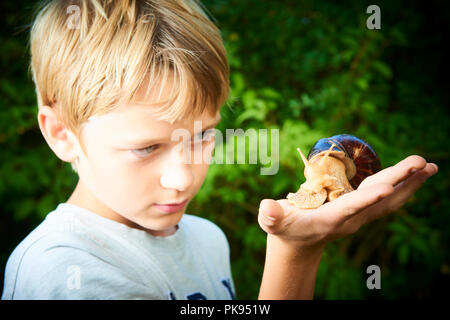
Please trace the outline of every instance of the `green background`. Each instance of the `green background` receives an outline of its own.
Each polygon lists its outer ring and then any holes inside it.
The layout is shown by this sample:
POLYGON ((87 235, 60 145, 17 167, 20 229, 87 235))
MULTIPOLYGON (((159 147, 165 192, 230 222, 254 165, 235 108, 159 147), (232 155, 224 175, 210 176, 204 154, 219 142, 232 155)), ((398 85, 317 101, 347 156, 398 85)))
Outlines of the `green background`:
MULTIPOLYGON (((315 295, 315 299, 399 299, 441 298, 448 295, 450 267, 449 256, 450 220, 449 211, 449 71, 448 64, 449 6, 447 1, 380 1, 376 3, 363 1, 277 1, 210 0, 204 1, 222 32, 231 68, 231 93, 228 103, 222 110, 222 121, 218 128, 271 128, 280 130, 280 167, 276 175, 264 176, 260 174, 261 165, 213 164, 199 193, 189 205, 187 212, 211 219, 223 229, 230 242, 233 273, 238 299, 253 299, 257 297, 265 257, 265 235, 257 224, 258 203, 265 198, 280 199, 296 189, 304 181, 303 168, 295 147, 308 151, 317 139, 341 133, 351 133, 368 141, 379 154, 383 167, 391 166, 411 154, 417 154, 439 165, 439 173, 431 178, 400 210, 363 228, 354 235, 327 245, 319 270, 315 295), (366 268, 373 263, 381 268, 381 290, 368 290, 366 286, 366 268), (381 7, 381 30, 366 29, 366 9, 372 3, 381 7)), ((2 279, 7 258, 15 247, 57 204, 66 200, 76 184, 77 176, 51 152, 40 133, 37 123, 36 97, 28 69, 28 28, 35 1, 1 2, 0 57, 0 275, 2 279)), ((236 143, 246 143, 241 139, 236 139, 236 143)))

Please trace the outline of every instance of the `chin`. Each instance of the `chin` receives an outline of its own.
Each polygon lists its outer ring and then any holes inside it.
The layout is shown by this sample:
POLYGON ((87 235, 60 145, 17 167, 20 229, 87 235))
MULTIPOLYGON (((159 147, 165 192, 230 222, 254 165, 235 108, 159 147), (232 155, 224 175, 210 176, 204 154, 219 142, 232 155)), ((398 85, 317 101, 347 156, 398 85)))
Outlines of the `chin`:
POLYGON ((181 211, 173 213, 169 214, 159 217, 150 219, 143 222, 139 224, 151 234, 156 233, 164 233, 173 231, 181 219, 185 211, 181 211))

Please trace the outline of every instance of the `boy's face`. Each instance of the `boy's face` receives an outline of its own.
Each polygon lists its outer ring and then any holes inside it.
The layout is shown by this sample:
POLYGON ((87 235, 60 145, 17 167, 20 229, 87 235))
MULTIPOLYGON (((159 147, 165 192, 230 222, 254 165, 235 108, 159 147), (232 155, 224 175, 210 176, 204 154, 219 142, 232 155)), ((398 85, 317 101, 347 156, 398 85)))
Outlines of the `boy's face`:
POLYGON ((177 224, 181 218, 189 201, 195 196, 204 181, 209 165, 209 160, 199 163, 186 161, 178 140, 171 139, 172 132, 177 129, 184 129, 189 131, 192 142, 188 144, 193 156, 195 145, 201 146, 206 159, 212 155, 214 139, 194 142, 194 136, 209 128, 214 128, 220 119, 220 114, 212 116, 205 111, 202 115, 171 124, 165 121, 160 121, 152 112, 152 106, 138 105, 131 104, 120 110, 97 117, 85 124, 82 133, 87 159, 79 148, 77 166, 80 180, 73 194, 67 202, 83 207, 107 218, 135 227, 143 229, 154 235, 165 236, 175 232, 177 224), (186 200, 187 204, 174 212, 165 212, 158 204, 178 203, 186 200), (201 132, 194 132, 194 121, 201 121, 201 132))

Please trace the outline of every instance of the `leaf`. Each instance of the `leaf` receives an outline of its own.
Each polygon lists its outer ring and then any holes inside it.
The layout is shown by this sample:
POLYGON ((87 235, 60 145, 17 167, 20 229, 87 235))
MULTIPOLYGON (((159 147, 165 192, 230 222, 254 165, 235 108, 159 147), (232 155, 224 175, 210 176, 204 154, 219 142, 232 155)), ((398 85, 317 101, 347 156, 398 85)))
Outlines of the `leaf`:
POLYGON ((385 63, 381 61, 378 60, 373 62, 372 67, 385 78, 388 79, 392 78, 392 71, 389 66, 385 63))
POLYGON ((387 229, 393 232, 401 235, 402 234, 409 234, 410 232, 410 228, 408 228, 405 224, 398 221, 394 221, 387 226, 387 229))
POLYGON ((399 262, 401 265, 405 265, 408 263, 410 254, 410 248, 406 245, 402 245, 398 247, 398 254, 397 254, 399 262))
POLYGON ((356 82, 357 87, 361 89, 362 90, 367 90, 369 86, 367 79, 365 77, 361 77, 357 79, 356 82))
POLYGON ((248 109, 252 109, 256 100, 256 92, 253 90, 246 90, 242 96, 242 102, 245 108, 248 109))
POLYGON ((273 88, 266 87, 262 89, 258 92, 262 95, 261 96, 268 99, 277 100, 281 98, 281 94, 273 88))
POLYGON ((237 126, 241 126, 246 120, 253 119, 260 121, 264 120, 265 116, 265 113, 255 109, 248 109, 250 110, 246 110, 239 115, 236 119, 235 121, 237 126))
POLYGON ((241 95, 244 90, 245 86, 245 80, 243 75, 241 74, 243 73, 235 72, 231 74, 232 95, 237 96, 241 95))

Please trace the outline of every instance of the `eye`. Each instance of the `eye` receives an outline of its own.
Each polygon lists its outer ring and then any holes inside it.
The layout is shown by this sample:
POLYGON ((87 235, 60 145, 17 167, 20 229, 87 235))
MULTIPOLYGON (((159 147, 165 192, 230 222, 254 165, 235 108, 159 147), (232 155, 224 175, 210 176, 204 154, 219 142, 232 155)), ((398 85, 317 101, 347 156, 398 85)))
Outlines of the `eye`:
POLYGON ((148 155, 154 151, 158 146, 159 145, 153 145, 144 148, 138 149, 133 149, 132 152, 138 156, 140 157, 144 157, 148 155))
POLYGON ((206 130, 201 132, 194 136, 193 143, 197 143, 210 142, 211 138, 210 138, 213 134, 214 136, 214 130, 210 130, 208 129, 206 130))

